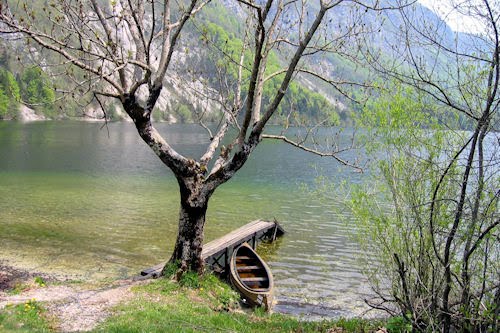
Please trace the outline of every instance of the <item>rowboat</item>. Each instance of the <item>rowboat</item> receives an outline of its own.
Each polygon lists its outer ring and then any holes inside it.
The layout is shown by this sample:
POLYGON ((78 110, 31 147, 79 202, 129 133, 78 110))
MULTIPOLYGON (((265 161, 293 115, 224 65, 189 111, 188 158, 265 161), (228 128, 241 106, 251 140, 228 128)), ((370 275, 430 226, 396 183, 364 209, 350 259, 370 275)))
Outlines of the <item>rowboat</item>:
POLYGON ((273 276, 268 266, 252 248, 246 243, 244 243, 233 251, 230 263, 230 279, 232 284, 240 293, 248 304, 252 306, 264 306, 266 310, 270 309, 272 303, 273 281, 273 276))

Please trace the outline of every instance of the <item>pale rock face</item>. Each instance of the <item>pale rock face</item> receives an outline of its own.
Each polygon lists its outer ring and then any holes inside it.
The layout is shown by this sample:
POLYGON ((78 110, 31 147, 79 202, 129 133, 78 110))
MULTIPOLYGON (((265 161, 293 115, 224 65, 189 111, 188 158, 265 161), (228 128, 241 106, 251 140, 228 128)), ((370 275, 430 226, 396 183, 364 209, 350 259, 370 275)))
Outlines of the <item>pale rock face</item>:
POLYGON ((19 108, 19 120, 23 122, 28 122, 46 120, 46 119, 43 115, 39 115, 35 113, 35 111, 22 104, 21 104, 19 108))
MULTIPOLYGON (((217 91, 211 87, 200 77, 194 78, 187 74, 186 68, 189 68, 190 63, 197 60, 197 57, 201 57, 202 50, 190 45, 190 52, 186 52, 186 46, 179 46, 179 51, 174 51, 171 65, 165 78, 163 88, 154 108, 163 114, 163 119, 169 123, 177 123, 178 121, 174 107, 180 103, 190 105, 197 110, 203 110, 205 114, 209 115, 221 109, 219 105, 216 101, 218 95, 217 91), (210 96, 213 98, 206 98, 210 96)), ((124 49, 128 49, 132 55, 136 52, 131 34, 126 27, 122 27, 119 31, 120 43, 124 49)), ((104 115, 100 107, 96 105, 92 104, 85 108, 83 117, 87 120, 102 119, 104 115)), ((145 105, 149 94, 147 85, 142 85, 136 93, 136 97, 140 104, 145 105)), ((114 116, 124 120, 130 120, 117 100, 108 100, 115 106, 115 111, 114 116)), ((158 65, 161 47, 157 46, 152 56, 153 62, 153 67, 158 65)), ((128 84, 131 84, 134 73, 130 68, 126 76, 129 80, 128 84)))

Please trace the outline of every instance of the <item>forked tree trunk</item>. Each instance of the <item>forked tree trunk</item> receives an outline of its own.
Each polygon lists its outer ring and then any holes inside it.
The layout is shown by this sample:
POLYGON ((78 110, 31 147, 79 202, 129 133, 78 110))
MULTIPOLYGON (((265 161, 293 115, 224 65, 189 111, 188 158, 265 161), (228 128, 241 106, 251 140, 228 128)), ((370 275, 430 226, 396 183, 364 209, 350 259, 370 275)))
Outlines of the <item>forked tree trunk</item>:
MULTIPOLYGON (((135 103, 135 98, 130 98, 124 105, 125 110, 132 116, 140 136, 175 174, 178 181, 180 193, 180 208, 177 238, 173 253, 168 264, 179 264, 178 278, 186 271, 192 271, 202 274, 204 267, 204 262, 201 256, 203 243, 205 217, 208 205, 208 201, 216 186, 205 186, 204 181, 204 171, 197 163, 192 160, 177 156, 173 157, 164 152, 171 149, 153 127, 149 117, 144 118, 145 110, 135 103)), ((168 151, 174 156, 178 153, 168 151)), ((164 267, 162 275, 166 272, 164 267)))

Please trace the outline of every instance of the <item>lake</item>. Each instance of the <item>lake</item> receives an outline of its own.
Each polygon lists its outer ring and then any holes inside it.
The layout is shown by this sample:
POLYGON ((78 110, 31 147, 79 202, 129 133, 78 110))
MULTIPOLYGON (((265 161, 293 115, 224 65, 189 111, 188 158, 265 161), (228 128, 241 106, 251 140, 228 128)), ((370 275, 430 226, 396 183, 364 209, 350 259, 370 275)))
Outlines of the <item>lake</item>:
MULTIPOLYGON (((168 259, 176 237, 179 201, 178 186, 172 174, 140 139, 132 123, 110 123, 107 128, 100 123, 72 122, 48 122, 28 123, 0 122, 0 236, 1 250, 0 259, 30 270, 61 274, 77 279, 121 278, 137 274, 140 270, 168 259)), ((255 219, 277 219, 287 231, 286 235, 274 244, 260 246, 258 250, 269 263, 275 277, 277 303, 274 311, 314 317, 347 317, 357 315, 366 310, 362 299, 370 292, 366 280, 361 273, 356 260, 359 248, 349 236, 348 216, 342 216, 333 208, 338 204, 335 199, 321 200, 311 191, 319 175, 336 182, 344 180, 359 181, 363 176, 348 168, 342 167, 331 158, 320 158, 275 141, 265 141, 256 150, 247 163, 234 178, 217 190, 209 203, 205 236, 207 242, 255 219)), ((208 141, 207 133, 200 126, 158 124, 157 128, 179 152, 198 157, 208 141)))

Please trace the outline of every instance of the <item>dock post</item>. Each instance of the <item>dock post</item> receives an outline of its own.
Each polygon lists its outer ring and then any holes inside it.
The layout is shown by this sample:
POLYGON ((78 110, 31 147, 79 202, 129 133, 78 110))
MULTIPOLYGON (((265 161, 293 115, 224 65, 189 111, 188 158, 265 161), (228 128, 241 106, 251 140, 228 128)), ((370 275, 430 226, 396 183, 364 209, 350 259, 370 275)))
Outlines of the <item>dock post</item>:
POLYGON ((225 253, 224 258, 225 256, 224 263, 224 275, 229 276, 230 264, 230 262, 234 248, 233 246, 229 246, 225 248, 225 253))
POLYGON ((278 228, 278 224, 275 224, 273 235, 271 241, 272 241, 276 240, 278 228))

